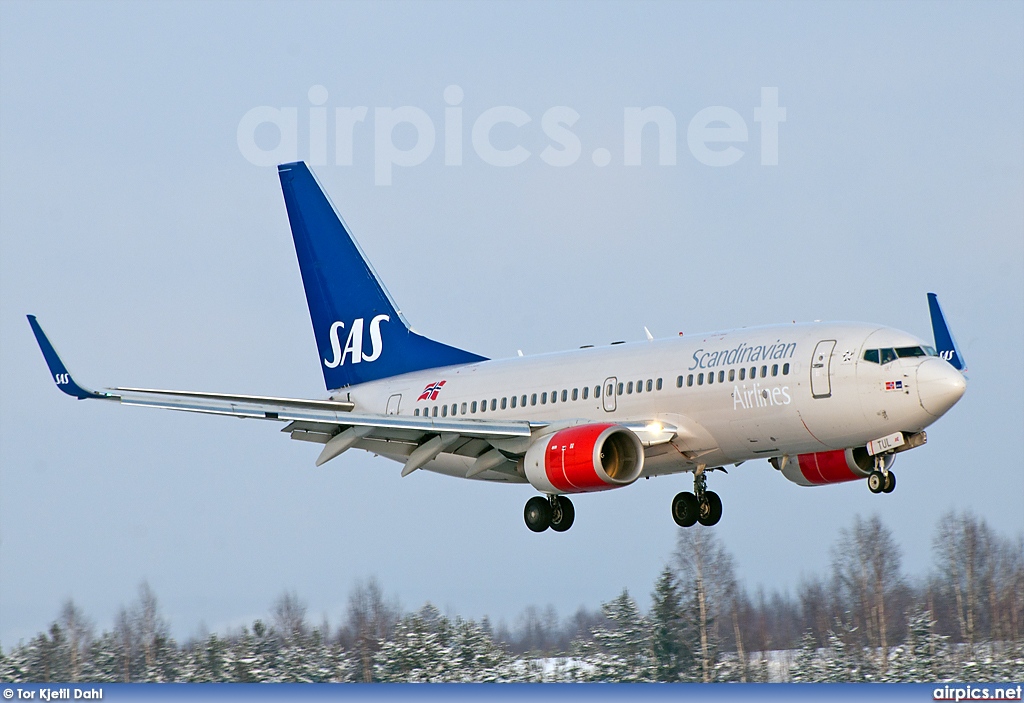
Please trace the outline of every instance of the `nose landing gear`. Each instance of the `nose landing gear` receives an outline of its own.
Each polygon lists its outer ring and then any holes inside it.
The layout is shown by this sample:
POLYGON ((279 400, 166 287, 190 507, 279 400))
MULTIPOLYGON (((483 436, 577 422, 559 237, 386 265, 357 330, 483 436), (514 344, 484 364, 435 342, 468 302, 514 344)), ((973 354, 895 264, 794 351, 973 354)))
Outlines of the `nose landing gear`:
POLYGON ((711 526, 717 524, 721 518, 723 510, 722 501, 716 493, 706 490, 706 479, 704 467, 700 466, 694 475, 694 493, 683 492, 676 495, 672 502, 672 516, 677 525, 684 527, 689 527, 697 523, 707 526, 711 526))
POLYGON ((535 532, 542 532, 550 528, 557 532, 567 531, 572 525, 574 521, 574 506, 566 496, 535 496, 527 502, 524 511, 524 518, 528 528, 535 532))
POLYGON ((869 474, 867 479, 868 487, 871 492, 876 494, 883 493, 891 493, 895 490, 896 484, 896 474, 888 468, 892 461, 887 462, 882 455, 875 456, 875 469, 869 474))

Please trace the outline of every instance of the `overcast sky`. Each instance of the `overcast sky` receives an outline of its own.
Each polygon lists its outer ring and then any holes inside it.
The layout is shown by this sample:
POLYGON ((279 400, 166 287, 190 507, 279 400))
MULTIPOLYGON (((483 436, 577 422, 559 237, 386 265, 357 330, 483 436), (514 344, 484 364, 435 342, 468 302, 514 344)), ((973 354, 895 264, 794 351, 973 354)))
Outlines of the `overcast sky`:
POLYGON ((339 622, 351 584, 373 574, 410 609, 428 600, 457 614, 513 619, 527 604, 554 604, 562 614, 612 598, 626 585, 644 605, 678 533, 668 511, 672 495, 692 485, 683 475, 576 499, 576 524, 568 534, 533 534, 523 525, 522 508, 533 489, 461 481, 420 471, 402 480, 399 465, 355 451, 315 469, 319 446, 290 441, 275 424, 72 401, 54 388, 24 316, 35 313, 81 383, 322 397, 322 379, 275 168, 252 163, 278 143, 276 127, 238 128, 255 107, 295 108, 295 158, 320 158, 312 100, 326 108, 326 157, 314 169, 413 326, 428 336, 495 358, 642 337, 645 324, 656 336, 814 319, 871 321, 931 338, 925 293, 937 291, 972 372, 966 397, 928 431, 928 445, 898 457, 899 488, 893 495, 873 496, 862 482, 812 489, 792 485, 763 462, 750 462, 710 481, 726 505, 718 530, 748 587, 795 588, 802 576, 825 572, 837 530, 874 511, 895 531, 910 575, 928 572, 932 529, 944 510, 972 509, 1005 535, 1024 531, 1024 33, 1022 3, 631 4, 1 3, 0 19, 0 644, 10 646, 44 628, 71 596, 104 628, 145 578, 153 586, 178 637, 234 626, 264 615, 282 589, 295 589, 315 617, 339 622), (629 107, 662 107, 676 119, 676 147, 662 165, 655 128, 644 133, 641 166, 627 166, 624 118, 629 107), (733 165, 708 166, 688 141, 693 120, 712 106, 733 121, 733 165), (520 165, 499 168, 473 146, 472 125, 499 105, 520 109, 531 121, 493 127, 493 147, 528 152, 520 165), (559 106, 575 110, 579 156, 563 167, 545 163, 545 113, 559 106), (778 165, 764 165, 764 135, 755 117, 764 88, 775 88, 787 118, 778 128, 778 165), (461 90, 463 164, 446 167, 445 89, 461 90), (409 123, 379 137, 384 109, 417 107, 435 129, 433 149, 409 123), (369 108, 352 133, 352 165, 337 150, 335 108, 369 108), (423 164, 391 168, 391 185, 380 185, 380 162, 392 149, 410 150, 423 164))

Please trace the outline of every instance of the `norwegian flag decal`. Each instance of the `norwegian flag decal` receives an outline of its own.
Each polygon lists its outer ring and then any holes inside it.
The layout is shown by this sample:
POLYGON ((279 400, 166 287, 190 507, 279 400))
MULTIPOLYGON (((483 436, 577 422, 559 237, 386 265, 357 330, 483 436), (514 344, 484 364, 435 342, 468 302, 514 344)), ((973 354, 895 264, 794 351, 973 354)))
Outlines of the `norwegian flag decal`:
POLYGON ((439 392, 445 384, 446 380, 441 380, 441 381, 433 383, 427 385, 424 390, 418 398, 418 401, 431 400, 436 400, 439 392))

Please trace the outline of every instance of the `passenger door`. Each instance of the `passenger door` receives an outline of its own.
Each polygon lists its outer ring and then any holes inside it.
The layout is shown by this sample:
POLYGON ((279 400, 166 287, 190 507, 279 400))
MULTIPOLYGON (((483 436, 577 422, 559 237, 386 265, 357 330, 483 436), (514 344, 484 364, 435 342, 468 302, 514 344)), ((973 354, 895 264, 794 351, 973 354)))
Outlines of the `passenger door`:
POLYGON ((401 394, 394 394, 389 397, 386 408, 386 415, 395 415, 399 414, 400 404, 402 398, 401 394))
POLYGON ((812 358, 810 372, 811 376, 810 380, 812 397, 816 399, 827 398, 831 396, 830 370, 832 353, 836 344, 836 340, 822 340, 817 343, 812 358))

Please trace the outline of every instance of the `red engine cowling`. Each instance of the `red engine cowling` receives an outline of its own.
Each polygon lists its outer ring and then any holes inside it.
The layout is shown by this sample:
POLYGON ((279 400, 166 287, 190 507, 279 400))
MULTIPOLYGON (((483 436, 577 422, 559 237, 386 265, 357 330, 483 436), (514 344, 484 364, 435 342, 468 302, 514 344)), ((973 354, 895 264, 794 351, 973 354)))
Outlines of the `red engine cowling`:
MULTIPOLYGON (((874 469, 874 460, 862 446, 850 449, 829 451, 810 454, 803 454, 790 458, 782 470, 783 475, 792 482, 806 486, 821 485, 858 480, 866 477, 874 469)), ((890 463, 894 457, 888 456, 886 461, 890 463)))
POLYGON ((631 484, 639 477, 643 468, 644 454, 643 447, 637 435, 628 429, 616 424, 601 423, 578 426, 556 432, 538 440, 527 451, 524 462, 526 477, 535 488, 548 494, 580 493, 612 489, 631 484))

